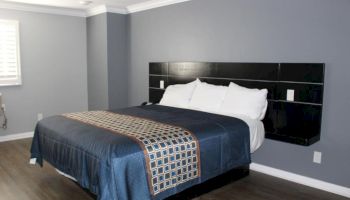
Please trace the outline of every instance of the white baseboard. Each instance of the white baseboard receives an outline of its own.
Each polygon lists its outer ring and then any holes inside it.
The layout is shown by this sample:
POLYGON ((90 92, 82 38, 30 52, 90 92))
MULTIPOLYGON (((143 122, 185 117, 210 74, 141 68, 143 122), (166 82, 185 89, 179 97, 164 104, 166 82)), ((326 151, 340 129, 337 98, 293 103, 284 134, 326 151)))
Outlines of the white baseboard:
POLYGON ((300 175, 286 171, 274 168, 259 164, 255 163, 251 163, 250 168, 251 170, 259 172, 276 177, 304 185, 322 190, 336 194, 350 198, 350 188, 345 187, 337 185, 323 181, 316 179, 300 175))
MULTIPOLYGON (((255 163, 251 163, 250 165, 250 169, 254 171, 255 171, 276 177, 297 183, 329 192, 350 198, 350 188, 345 187, 330 183, 316 179, 300 175, 286 171, 259 164, 255 163)), ((12 134, 10 135, 0 136, 0 142, 2 142, 16 140, 34 137, 34 132, 25 132, 27 133, 12 134)))
POLYGON ((30 138, 34 136, 34 132, 26 132, 26 133, 10 134, 11 135, 0 136, 0 142, 3 142, 16 140, 28 138, 30 138))

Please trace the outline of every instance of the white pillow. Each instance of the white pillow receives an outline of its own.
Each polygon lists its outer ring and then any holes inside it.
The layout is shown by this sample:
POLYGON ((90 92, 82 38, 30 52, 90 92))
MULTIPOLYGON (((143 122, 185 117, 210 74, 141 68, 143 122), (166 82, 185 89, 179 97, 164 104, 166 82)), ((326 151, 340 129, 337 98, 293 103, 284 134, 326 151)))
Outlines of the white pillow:
POLYGON ((223 86, 218 86, 210 84, 205 83, 201 83, 196 87, 189 105, 190 110, 191 109, 198 110, 208 112, 217 112, 220 107, 223 100, 226 94, 227 88, 229 87, 223 86))
POLYGON ((251 89, 243 87, 231 82, 228 88, 228 90, 224 100, 219 110, 219 113, 225 115, 244 115, 249 117, 253 119, 258 119, 262 120, 264 118, 267 107, 267 89, 251 89))
POLYGON ((161 105, 175 107, 184 108, 188 108, 192 95, 197 85, 201 83, 199 79, 196 79, 196 80, 187 84, 181 84, 171 85, 167 87, 159 104, 161 105))

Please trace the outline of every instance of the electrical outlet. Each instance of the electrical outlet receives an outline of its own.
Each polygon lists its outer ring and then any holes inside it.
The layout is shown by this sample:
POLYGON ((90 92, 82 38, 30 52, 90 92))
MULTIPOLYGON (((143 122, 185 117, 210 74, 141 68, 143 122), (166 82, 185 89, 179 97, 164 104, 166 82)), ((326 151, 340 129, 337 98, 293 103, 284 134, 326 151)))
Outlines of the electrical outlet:
POLYGON ((292 89, 288 89, 287 92, 287 98, 286 96, 287 101, 294 101, 294 99, 295 91, 292 89))
POLYGON ((42 113, 38 113, 37 118, 38 122, 39 121, 43 119, 43 114, 42 113))
POLYGON ((322 153, 317 151, 314 151, 313 162, 316 163, 321 164, 322 158, 322 153))
POLYGON ((160 89, 164 89, 164 80, 160 80, 160 89))

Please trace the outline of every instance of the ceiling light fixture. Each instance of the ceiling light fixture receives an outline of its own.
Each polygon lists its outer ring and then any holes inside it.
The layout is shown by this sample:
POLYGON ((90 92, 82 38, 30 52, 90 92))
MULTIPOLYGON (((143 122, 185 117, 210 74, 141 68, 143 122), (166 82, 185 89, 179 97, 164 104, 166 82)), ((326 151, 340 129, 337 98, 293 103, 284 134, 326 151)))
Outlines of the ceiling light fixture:
POLYGON ((94 1, 85 0, 83 0, 78 2, 82 5, 88 5, 92 3, 94 1))

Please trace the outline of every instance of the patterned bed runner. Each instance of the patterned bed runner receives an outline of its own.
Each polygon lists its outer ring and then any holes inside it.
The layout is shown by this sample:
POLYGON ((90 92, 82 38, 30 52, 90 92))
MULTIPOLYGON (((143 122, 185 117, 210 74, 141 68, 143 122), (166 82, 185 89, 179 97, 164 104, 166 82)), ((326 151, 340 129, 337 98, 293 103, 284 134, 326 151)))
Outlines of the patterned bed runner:
POLYGON ((148 180, 150 187, 150 191, 152 195, 156 195, 168 189, 175 187, 180 184, 199 177, 200 176, 199 143, 195 136, 189 131, 180 127, 170 125, 142 118, 114 113, 106 111, 91 111, 85 112, 62 114, 67 118, 79 121, 87 124, 106 129, 114 133, 125 135, 137 142, 141 146, 144 151, 147 168, 148 180))

